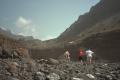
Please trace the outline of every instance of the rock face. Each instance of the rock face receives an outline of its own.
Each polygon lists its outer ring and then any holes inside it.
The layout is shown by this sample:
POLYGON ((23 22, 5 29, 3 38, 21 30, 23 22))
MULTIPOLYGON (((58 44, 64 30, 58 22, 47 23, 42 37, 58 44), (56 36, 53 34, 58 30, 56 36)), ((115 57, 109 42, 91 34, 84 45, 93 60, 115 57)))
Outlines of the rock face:
POLYGON ((97 23, 102 21, 120 12, 120 1, 118 0, 101 0, 97 5, 93 6, 90 10, 91 11, 85 14, 80 16, 77 21, 70 26, 70 28, 66 29, 66 31, 62 33, 59 37, 60 40, 70 39, 74 36, 76 36, 85 30, 92 27, 93 26, 97 23))

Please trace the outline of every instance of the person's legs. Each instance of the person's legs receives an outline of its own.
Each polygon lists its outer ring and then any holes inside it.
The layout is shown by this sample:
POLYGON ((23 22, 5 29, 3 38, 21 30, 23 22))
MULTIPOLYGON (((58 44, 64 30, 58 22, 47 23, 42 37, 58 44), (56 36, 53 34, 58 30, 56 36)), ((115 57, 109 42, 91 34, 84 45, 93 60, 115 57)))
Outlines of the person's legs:
POLYGON ((83 64, 84 59, 82 55, 81 57, 81 63, 83 66, 83 64))
POLYGON ((87 63, 90 64, 92 63, 92 58, 93 57, 89 56, 87 58, 87 63))
POLYGON ((90 58, 91 57, 87 56, 87 64, 90 64, 90 58))
POLYGON ((79 58, 80 64, 83 64, 82 57, 80 55, 79 58))
POLYGON ((85 54, 83 57, 83 64, 87 65, 86 64, 87 59, 85 58, 87 58, 85 54))
POLYGON ((89 62, 91 65, 92 61, 92 57, 89 58, 89 62))
POLYGON ((66 54, 65 57, 66 62, 68 58, 66 54))
POLYGON ((68 62, 70 62, 70 57, 68 55, 68 62))

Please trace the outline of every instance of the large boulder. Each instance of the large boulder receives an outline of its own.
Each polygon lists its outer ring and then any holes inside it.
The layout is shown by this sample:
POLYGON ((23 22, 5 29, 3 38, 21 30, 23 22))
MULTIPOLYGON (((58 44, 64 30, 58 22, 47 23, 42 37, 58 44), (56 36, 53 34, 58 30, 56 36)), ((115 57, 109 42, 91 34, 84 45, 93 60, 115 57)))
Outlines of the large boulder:
POLYGON ((48 63, 51 64, 55 65, 59 64, 59 61, 55 59, 51 58, 49 58, 48 63))

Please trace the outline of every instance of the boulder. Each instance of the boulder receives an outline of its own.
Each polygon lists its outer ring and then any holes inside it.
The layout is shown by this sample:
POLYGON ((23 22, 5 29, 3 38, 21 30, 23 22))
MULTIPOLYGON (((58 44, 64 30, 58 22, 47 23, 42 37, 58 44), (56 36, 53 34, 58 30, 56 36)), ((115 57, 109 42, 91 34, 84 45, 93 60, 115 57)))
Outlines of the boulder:
POLYGON ((8 70, 7 68, 8 72, 12 73, 16 73, 17 71, 17 67, 19 66, 17 62, 9 62, 8 65, 8 70))
POLYGON ((49 58, 48 63, 50 64, 54 64, 55 65, 59 64, 59 61, 55 59, 51 58, 49 58))

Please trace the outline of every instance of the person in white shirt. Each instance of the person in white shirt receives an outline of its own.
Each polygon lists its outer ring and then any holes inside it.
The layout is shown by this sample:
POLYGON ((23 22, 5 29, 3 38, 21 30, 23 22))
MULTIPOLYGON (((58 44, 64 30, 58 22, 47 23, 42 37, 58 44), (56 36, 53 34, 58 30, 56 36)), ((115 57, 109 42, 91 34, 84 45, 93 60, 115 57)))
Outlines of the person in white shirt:
POLYGON ((87 51, 86 49, 87 61, 90 65, 92 63, 92 59, 93 55, 94 52, 89 49, 87 51))
POLYGON ((64 54, 65 57, 68 62, 70 61, 70 55, 69 51, 66 51, 64 54))

